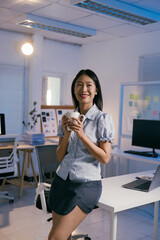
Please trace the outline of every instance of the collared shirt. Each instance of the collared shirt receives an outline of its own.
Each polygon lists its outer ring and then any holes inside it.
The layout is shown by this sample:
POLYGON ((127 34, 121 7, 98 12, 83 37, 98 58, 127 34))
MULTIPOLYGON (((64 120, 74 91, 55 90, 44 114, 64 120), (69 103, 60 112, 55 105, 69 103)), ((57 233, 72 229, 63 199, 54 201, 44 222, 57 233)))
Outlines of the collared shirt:
MULTIPOLYGON (((71 131, 70 137, 68 146, 67 153, 64 157, 57 171, 57 175, 58 175, 65 180, 69 176, 70 180, 81 181, 93 181, 101 179, 101 173, 100 162, 91 155, 78 137, 74 131, 71 131)), ((114 126, 111 115, 103 112, 99 110, 95 104, 88 110, 89 111, 85 114, 85 118, 83 124, 83 129, 85 133, 91 140, 95 145, 99 146, 100 141, 106 142, 105 141, 109 142, 109 141, 113 142, 114 135, 115 129, 114 131, 114 126)), ((63 138, 64 134, 61 121, 58 127, 58 136, 63 138)))

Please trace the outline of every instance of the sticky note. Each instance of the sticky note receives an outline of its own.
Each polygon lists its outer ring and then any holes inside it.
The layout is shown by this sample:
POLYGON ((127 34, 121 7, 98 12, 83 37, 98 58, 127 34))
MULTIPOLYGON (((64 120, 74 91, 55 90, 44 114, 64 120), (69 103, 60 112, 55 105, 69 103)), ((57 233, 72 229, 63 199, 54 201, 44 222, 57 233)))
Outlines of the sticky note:
POLYGON ((134 102, 134 107, 138 107, 138 102, 136 102, 138 101, 134 102))
POLYGON ((145 100, 150 101, 151 100, 150 96, 145 96, 145 100))
POLYGON ((158 115, 158 111, 157 110, 153 110, 152 112, 153 116, 157 116, 158 115))
POLYGON ((149 103, 146 107, 146 110, 150 110, 151 108, 150 104, 149 103))
POLYGON ((138 113, 137 116, 138 119, 142 117, 141 113, 138 113))
POLYGON ((129 101, 129 106, 132 107, 133 106, 133 102, 131 101, 129 101))
POLYGON ((134 97, 135 100, 139 100, 139 95, 137 94, 135 94, 134 97))
POLYGON ((153 102, 158 103, 159 101, 159 96, 153 96, 153 102))
POLYGON ((134 94, 130 94, 129 98, 132 99, 134 99, 134 94))

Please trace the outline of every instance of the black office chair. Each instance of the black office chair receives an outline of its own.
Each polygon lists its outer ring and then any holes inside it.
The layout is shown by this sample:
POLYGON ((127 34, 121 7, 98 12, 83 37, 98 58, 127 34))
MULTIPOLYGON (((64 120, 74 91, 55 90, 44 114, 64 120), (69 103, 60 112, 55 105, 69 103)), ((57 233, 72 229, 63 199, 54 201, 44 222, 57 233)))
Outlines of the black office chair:
MULTIPOLYGON (((18 159, 17 156, 17 151, 18 135, 1 135, 0 138, 0 178, 2 178, 3 179, 2 184, 2 190, 3 190, 7 177, 13 177, 16 173, 18 159)), ((7 191, 0 191, 0 199, 8 199, 10 204, 14 202, 14 197, 9 195, 7 191)))
MULTIPOLYGON (((57 146, 55 145, 45 145, 41 146, 35 146, 35 156, 37 160, 39 173, 39 181, 38 186, 36 190, 35 204, 37 208, 41 209, 46 213, 51 213, 51 211, 48 206, 47 201, 49 195, 51 184, 51 182, 53 178, 57 168, 59 165, 56 154, 56 150, 57 146)), ((71 239, 75 240, 77 239, 84 238, 84 240, 91 240, 88 236, 88 234, 81 234, 77 235, 72 235, 71 239)), ((53 218, 49 218, 48 221, 52 219, 53 218)))

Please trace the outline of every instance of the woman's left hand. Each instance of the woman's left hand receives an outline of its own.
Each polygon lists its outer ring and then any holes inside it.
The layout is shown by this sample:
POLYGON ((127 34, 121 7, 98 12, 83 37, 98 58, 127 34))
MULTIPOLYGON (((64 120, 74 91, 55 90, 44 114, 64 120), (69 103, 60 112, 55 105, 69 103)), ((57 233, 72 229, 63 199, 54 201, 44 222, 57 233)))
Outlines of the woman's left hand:
POLYGON ((71 120, 69 125, 70 129, 76 133, 78 137, 80 137, 84 134, 83 127, 83 121, 81 121, 81 120, 76 118, 72 118, 73 120, 74 121, 71 120))

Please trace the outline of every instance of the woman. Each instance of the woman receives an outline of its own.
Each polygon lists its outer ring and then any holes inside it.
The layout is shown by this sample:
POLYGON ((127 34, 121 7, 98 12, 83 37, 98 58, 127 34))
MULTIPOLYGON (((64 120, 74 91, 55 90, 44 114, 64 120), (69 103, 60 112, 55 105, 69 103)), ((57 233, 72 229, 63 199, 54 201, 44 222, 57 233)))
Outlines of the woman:
POLYGON ((114 135, 114 128, 111 116, 108 114, 102 112, 103 103, 100 84, 96 74, 88 69, 86 70, 81 70, 76 76, 72 83, 71 91, 73 102, 77 111, 81 114, 85 115, 85 119, 83 121, 79 119, 74 119, 74 122, 69 118, 64 115, 58 128, 59 144, 57 150, 57 158, 61 163, 57 171, 52 184, 49 202, 50 207, 52 210, 53 224, 47 240, 65 240, 70 239, 70 235, 77 227, 86 216, 90 213, 97 203, 100 197, 102 188, 101 182, 100 163, 104 164, 108 163, 110 157, 111 145, 114 135), (68 125, 72 131, 66 130, 68 125))

